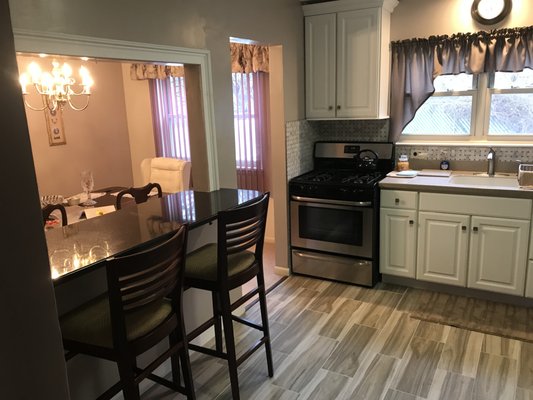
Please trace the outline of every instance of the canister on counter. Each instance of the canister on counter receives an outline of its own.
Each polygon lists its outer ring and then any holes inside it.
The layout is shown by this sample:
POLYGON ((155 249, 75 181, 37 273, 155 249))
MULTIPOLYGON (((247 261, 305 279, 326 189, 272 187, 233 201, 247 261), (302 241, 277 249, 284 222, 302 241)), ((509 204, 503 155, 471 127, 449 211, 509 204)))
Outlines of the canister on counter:
POLYGON ((397 171, 400 171, 409 170, 409 161, 407 155, 403 154, 401 154, 397 162, 397 171))

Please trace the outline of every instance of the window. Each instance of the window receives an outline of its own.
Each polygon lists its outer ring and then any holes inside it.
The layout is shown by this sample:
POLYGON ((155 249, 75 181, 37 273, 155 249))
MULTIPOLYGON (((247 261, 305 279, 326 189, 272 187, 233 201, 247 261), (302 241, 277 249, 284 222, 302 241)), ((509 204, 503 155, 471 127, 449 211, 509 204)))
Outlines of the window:
POLYGON ((438 76, 434 81, 435 92, 418 110, 414 118, 404 129, 402 133, 403 137, 407 139, 423 138, 428 139, 450 139, 454 140, 469 139, 499 139, 533 137, 533 70, 525 68, 522 72, 513 73, 499 72, 491 74, 470 75, 466 74, 438 76))
POLYGON ((187 104, 185 90, 185 81, 184 77, 174 77, 170 76, 164 79, 155 79, 151 80, 153 95, 154 109, 156 117, 155 122, 157 134, 157 156, 162 157, 170 157, 183 159, 189 161, 191 161, 188 123, 187 104))
POLYGON ((237 188, 258 190, 262 191, 266 190, 264 164, 266 156, 265 142, 268 129, 267 125, 268 79, 268 74, 263 72, 255 72, 251 73, 232 73, 234 118, 236 163, 237 167, 237 188))

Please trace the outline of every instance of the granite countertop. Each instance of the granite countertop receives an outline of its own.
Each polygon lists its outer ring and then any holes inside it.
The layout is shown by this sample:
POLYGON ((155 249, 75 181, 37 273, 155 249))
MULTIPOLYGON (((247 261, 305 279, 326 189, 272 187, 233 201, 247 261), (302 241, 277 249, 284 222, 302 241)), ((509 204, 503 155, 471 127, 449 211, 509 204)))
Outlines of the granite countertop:
POLYGON ((388 189, 456 194, 519 198, 533 199, 533 187, 521 187, 519 186, 516 174, 500 174, 496 173, 494 177, 489 177, 485 174, 480 172, 466 171, 452 171, 450 177, 432 176, 400 177, 388 176, 379 183, 380 189, 388 189))
POLYGON ((219 211, 230 209, 253 200, 260 196, 260 192, 251 190, 229 189, 221 189, 211 192, 187 191, 166 195, 161 198, 154 197, 141 204, 130 204, 117 211, 62 227, 51 229, 45 232, 53 281, 55 285, 62 283, 102 265, 105 258, 122 254, 128 251, 148 245, 155 239, 175 231, 181 224, 187 224, 190 230, 215 220, 219 211))

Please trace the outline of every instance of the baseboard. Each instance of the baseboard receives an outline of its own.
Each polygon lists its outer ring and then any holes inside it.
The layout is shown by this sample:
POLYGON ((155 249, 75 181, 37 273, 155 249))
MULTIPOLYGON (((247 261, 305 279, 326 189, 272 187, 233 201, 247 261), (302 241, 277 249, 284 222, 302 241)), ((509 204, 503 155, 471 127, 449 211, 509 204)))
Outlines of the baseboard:
POLYGON ((277 275, 284 276, 289 276, 290 274, 289 269, 288 267, 274 266, 274 271, 277 275))

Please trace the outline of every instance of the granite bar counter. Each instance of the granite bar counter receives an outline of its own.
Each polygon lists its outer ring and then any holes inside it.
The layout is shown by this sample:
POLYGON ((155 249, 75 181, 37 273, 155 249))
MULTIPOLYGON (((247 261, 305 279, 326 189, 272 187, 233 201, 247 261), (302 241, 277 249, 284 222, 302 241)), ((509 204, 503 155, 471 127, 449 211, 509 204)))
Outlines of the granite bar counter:
POLYGON ((48 230, 46 234, 52 277, 56 286, 61 284, 99 267, 105 258, 148 245, 156 238, 174 231, 182 224, 188 224, 190 232, 215 220, 219 211, 230 209, 253 200, 261 194, 257 191, 234 189, 220 189, 212 192, 186 191, 167 195, 161 198, 150 198, 147 202, 140 204, 130 204, 121 210, 66 226, 48 230))

